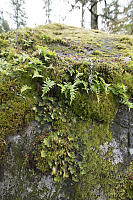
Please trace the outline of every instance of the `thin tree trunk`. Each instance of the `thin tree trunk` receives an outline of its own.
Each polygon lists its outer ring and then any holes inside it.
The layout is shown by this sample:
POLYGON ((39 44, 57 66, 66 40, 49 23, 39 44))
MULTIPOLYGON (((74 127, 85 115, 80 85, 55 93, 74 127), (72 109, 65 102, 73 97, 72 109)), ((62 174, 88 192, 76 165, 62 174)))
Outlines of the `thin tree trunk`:
POLYGON ((16 9, 16 20, 17 30, 19 27, 19 4, 18 0, 17 0, 16 9))
POLYGON ((48 23, 50 23, 50 1, 48 0, 48 23))
POLYGON ((90 8, 91 16, 91 29, 96 29, 97 31, 98 27, 98 20, 97 7, 97 0, 92 0, 91 3, 91 10, 90 8))
POLYGON ((81 27, 84 28, 84 4, 82 4, 82 16, 81 23, 81 27))

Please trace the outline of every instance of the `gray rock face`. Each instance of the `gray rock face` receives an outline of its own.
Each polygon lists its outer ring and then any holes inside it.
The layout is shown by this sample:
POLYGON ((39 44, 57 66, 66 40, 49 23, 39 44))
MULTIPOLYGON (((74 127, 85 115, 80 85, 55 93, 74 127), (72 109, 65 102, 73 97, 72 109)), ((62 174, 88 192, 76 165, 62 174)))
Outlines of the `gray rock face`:
MULTIPOLYGON (((65 200, 69 199, 69 193, 73 191, 66 185, 63 186, 63 190, 57 194, 57 184, 55 185, 51 176, 46 176, 41 174, 35 175, 33 171, 29 169, 27 170, 23 167, 24 157, 26 153, 31 151, 31 147, 35 137, 46 131, 51 129, 50 125, 45 125, 42 129, 37 122, 32 122, 28 128, 21 134, 9 137, 8 140, 10 144, 8 151, 7 162, 2 166, 0 166, 0 199, 3 200, 46 200, 65 200)), ((113 148, 113 153, 112 164, 123 163, 127 161, 127 157, 132 159, 133 139, 133 109, 129 112, 125 106, 120 106, 111 128, 110 129, 113 135, 113 139, 111 143, 106 142, 105 144, 100 146, 104 156, 107 152, 109 148, 113 148)), ((103 196, 100 198, 104 199, 103 196)))
POLYGON ((55 189, 53 179, 49 176, 44 176, 40 174, 39 173, 37 177, 31 170, 26 171, 23 166, 25 152, 29 152, 35 137, 39 134, 41 133, 41 131, 45 132, 46 129, 50 129, 50 126, 46 126, 41 130, 40 126, 36 122, 32 122, 29 127, 25 130, 25 132, 19 135, 16 135, 8 138, 10 145, 8 152, 7 161, 5 165, 0 167, 0 199, 3 200, 33 200, 50 199, 53 195, 54 197, 55 189))
POLYGON ((120 152, 121 152, 124 159, 125 160, 127 158, 132 159, 133 157, 133 110, 132 108, 129 112, 128 108, 122 105, 123 106, 120 106, 117 113, 112 126, 111 129, 112 134, 119 147, 120 152))

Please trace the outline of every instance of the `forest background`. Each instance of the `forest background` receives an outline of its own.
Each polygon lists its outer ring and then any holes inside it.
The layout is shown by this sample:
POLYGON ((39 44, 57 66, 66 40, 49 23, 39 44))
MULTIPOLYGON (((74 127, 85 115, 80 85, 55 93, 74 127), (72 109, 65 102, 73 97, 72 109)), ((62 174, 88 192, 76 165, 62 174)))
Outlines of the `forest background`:
POLYGON ((99 29, 104 31, 116 33, 120 33, 133 34, 133 0, 124 0, 126 1, 118 0, 0 0, 0 32, 5 32, 9 30, 18 29, 19 27, 26 26, 33 27, 36 25, 44 25, 48 23, 58 23, 76 26, 79 27, 83 27, 89 29, 99 29))

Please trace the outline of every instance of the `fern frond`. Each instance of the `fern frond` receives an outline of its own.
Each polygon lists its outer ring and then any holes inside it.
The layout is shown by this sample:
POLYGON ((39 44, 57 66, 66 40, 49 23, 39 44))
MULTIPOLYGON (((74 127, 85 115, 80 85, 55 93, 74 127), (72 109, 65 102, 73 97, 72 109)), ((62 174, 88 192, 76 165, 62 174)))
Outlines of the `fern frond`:
POLYGON ((40 59, 33 57, 31 59, 30 57, 29 66, 31 68, 37 70, 38 69, 38 65, 41 66, 43 65, 42 61, 40 59))
POLYGON ((39 46, 38 49, 39 55, 43 56, 45 60, 46 61, 50 59, 48 56, 48 55, 52 55, 53 54, 54 56, 54 52, 50 51, 48 51, 46 47, 39 46))
POLYGON ((79 78, 80 76, 84 76, 82 75, 84 74, 77 71, 77 73, 75 79, 75 80, 79 78))
POLYGON ((69 91, 69 88, 71 83, 69 81, 68 83, 64 82, 64 86, 63 84, 58 84, 59 87, 61 87, 61 93, 63 94, 64 92, 66 99, 69 91))
POLYGON ((79 77, 83 75, 83 73, 81 73, 77 72, 73 85, 71 82, 66 83, 68 82, 64 82, 64 84, 58 84, 59 87, 61 87, 61 93, 64 93, 66 98, 67 98, 69 93, 70 97, 70 105, 71 105, 76 96, 76 94, 78 90, 78 86, 79 84, 83 84, 84 85, 84 89, 85 89, 87 93, 88 91, 89 90, 87 86, 88 86, 88 83, 82 80, 81 81, 79 77))
POLYGON ((32 78, 32 79, 35 78, 43 78, 43 76, 39 74, 38 70, 34 70, 34 74, 32 78))
POLYGON ((82 85, 83 83, 84 87, 83 89, 88 93, 89 89, 88 86, 88 82, 86 82, 82 80, 82 85))
POLYGON ((100 81, 101 89, 104 91, 106 95, 110 92, 109 91, 110 84, 107 84, 102 77, 99 77, 100 81))
POLYGON ((5 69, 0 68, 0 72, 5 75, 8 76, 10 74, 8 70, 3 70, 5 69))
POLYGON ((73 70, 75 69, 68 69, 69 72, 71 76, 73 75, 75 71, 73 70))
POLYGON ((56 83, 52 80, 51 80, 48 78, 46 78, 46 82, 45 80, 42 88, 42 93, 43 91, 42 96, 43 98, 45 94, 50 91, 50 90, 56 83))
POLYGON ((25 92, 24 91, 32 89, 32 88, 26 85, 24 85, 21 89, 21 93, 25 92))
POLYGON ((75 88, 75 85, 71 85, 69 88, 70 92, 70 104, 71 106, 72 102, 75 98, 76 94, 78 90, 78 88, 75 88))
POLYGON ((74 99, 76 95, 76 93, 78 89, 77 87, 76 89, 76 85, 77 83, 72 84, 71 82, 66 83, 66 81, 63 86, 63 84, 59 84, 57 85, 61 87, 61 93, 64 93, 66 98, 68 97, 68 94, 70 94, 70 106, 71 104, 74 99))
POLYGON ((98 102, 99 104, 100 98, 100 82, 97 80, 93 80, 92 85, 91 83, 91 87, 92 93, 93 91, 96 95, 98 102))
POLYGON ((78 77, 76 80, 75 78, 74 85, 75 86, 81 84, 82 82, 78 77))
POLYGON ((133 103, 129 102, 129 101, 128 97, 126 93, 127 91, 127 87, 126 86, 122 84, 123 85, 117 84, 112 87, 110 87, 110 89, 114 95, 118 96, 120 98, 120 102, 128 106, 129 110, 132 108, 133 108, 133 103))

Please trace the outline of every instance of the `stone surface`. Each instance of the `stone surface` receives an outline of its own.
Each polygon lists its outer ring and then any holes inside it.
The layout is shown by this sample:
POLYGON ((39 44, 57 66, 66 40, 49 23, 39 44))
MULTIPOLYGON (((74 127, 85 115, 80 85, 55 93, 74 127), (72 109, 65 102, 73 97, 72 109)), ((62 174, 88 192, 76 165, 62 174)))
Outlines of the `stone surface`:
MULTIPOLYGON (((7 138, 10 143, 8 151, 7 160, 7 162, 2 166, 0 166, 0 199, 3 200, 19 200, 17 199, 26 200, 30 200, 45 199, 49 200, 52 196, 54 196, 55 191, 55 187, 53 181, 53 179, 49 176, 45 176, 41 174, 38 174, 38 176, 34 176, 36 175, 30 170, 26 171, 26 170, 23 165, 24 159, 24 155, 28 152, 29 152, 32 145, 31 145, 37 135, 42 131, 40 127, 37 122, 32 122, 28 128, 22 133, 18 135, 7 138)), ((42 128, 44 132, 48 127, 50 130, 50 126, 46 126, 42 128)))
POLYGON ((119 108, 115 118, 112 125, 111 130, 112 134, 116 141, 118 146, 119 146, 119 149, 122 154, 124 159, 129 158, 130 156, 131 160, 133 156, 132 151, 133 150, 129 150, 133 148, 133 109, 132 109, 129 111, 127 107, 122 105, 119 108))
MULTIPOLYGON (((26 171, 23 166, 24 158, 25 153, 30 151, 31 145, 37 135, 41 133, 42 130, 37 122, 32 122, 28 128, 22 133, 18 135, 7 138, 10 144, 8 151, 7 161, 4 166, 0 166, 0 199, 3 200, 13 200, 11 199, 18 200, 18 199, 25 200, 32 200, 36 199, 41 200, 41 199, 45 200, 54 199, 65 199, 63 200, 69 199, 69 195, 70 189, 66 185, 66 194, 64 192, 65 190, 56 196, 56 191, 55 184, 51 176, 45 176, 41 174, 36 175, 31 171, 26 171), (65 195, 67 194, 67 198, 65 195)), ((116 164, 125 162, 129 155, 129 148, 133 148, 133 110, 129 111, 125 106, 120 106, 117 113, 111 128, 112 136, 113 134, 113 139, 111 143, 106 142, 105 144, 100 146, 104 156, 107 152, 109 148, 113 148, 113 153, 114 155, 112 159, 112 164, 116 164)), ((43 132, 45 132, 45 129, 49 129, 52 128, 48 125, 43 126, 43 132)), ((98 198, 103 198, 103 194, 98 198)))

